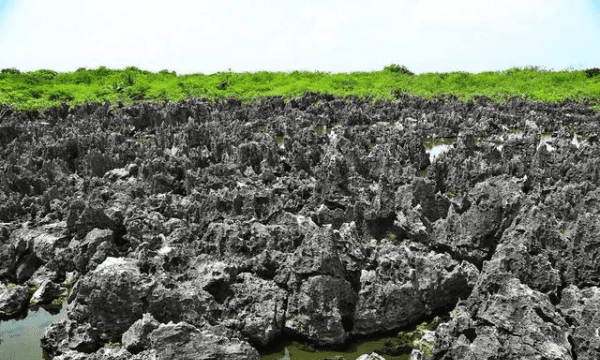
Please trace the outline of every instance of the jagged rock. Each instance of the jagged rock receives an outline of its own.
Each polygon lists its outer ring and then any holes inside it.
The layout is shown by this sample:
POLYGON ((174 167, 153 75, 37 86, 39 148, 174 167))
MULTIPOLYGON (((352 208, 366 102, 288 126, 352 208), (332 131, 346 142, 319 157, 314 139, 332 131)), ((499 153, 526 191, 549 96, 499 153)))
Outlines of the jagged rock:
POLYGON ((30 296, 29 290, 26 286, 12 285, 10 287, 0 284, 0 318, 8 318, 13 317, 21 313, 25 309, 26 309, 29 302, 30 296))
POLYGON ((352 317, 356 299, 356 295, 350 283, 345 280, 325 275, 317 275, 309 278, 300 284, 299 289, 291 294, 288 300, 286 313, 285 328, 306 337, 319 344, 341 344, 346 340, 352 327, 352 317))
POLYGON ((600 318, 599 314, 600 306, 600 288, 596 287, 592 287, 580 289, 573 285, 563 289, 561 300, 558 306, 558 310, 569 324, 571 332, 570 336, 573 347, 572 352, 581 360, 595 359, 600 351, 600 336, 597 329, 600 328, 600 318))
POLYGON ((492 293, 474 291, 465 304, 460 305, 453 311, 454 317, 450 322, 439 325, 435 333, 434 358, 444 359, 475 359, 484 358, 523 359, 573 359, 573 352, 568 340, 569 334, 568 325, 549 300, 548 296, 534 290, 512 278, 497 284, 497 291, 492 293))
POLYGON ((281 334, 284 325, 287 303, 287 292, 279 287, 272 281, 264 280, 249 273, 241 273, 230 287, 232 294, 224 304, 226 310, 223 316, 225 325, 236 329, 254 343, 264 346, 268 344, 281 334))
POLYGON ((70 350, 88 354, 93 352, 100 348, 100 331, 86 322, 80 322, 70 319, 64 319, 52 324, 45 329, 44 334, 40 341, 42 349, 50 356, 54 356, 69 352, 70 350))
POLYGON ((62 288, 60 285, 56 284, 49 280, 45 280, 33 294, 30 300, 30 305, 46 304, 64 294, 66 289, 62 288))
POLYGON ((138 320, 126 331, 122 334, 122 341, 126 349, 133 354, 136 354, 142 351, 150 349, 151 345, 148 337, 153 331, 159 327, 160 323, 149 313, 145 313, 142 318, 138 320))
POLYGON ((114 241, 114 234, 112 230, 108 229, 99 229, 95 228, 87 233, 84 239, 80 241, 75 239, 72 240, 69 247, 74 249, 77 254, 73 260, 75 267, 80 273, 85 274, 89 271, 93 270, 109 256, 115 257, 117 254, 114 241))
POLYGON ((423 316, 446 309, 471 294, 461 307, 467 312, 448 323, 459 332, 438 331, 442 340, 437 356, 474 358, 481 353, 507 358, 570 358, 562 335, 571 334, 574 356, 596 358, 593 316, 588 327, 586 311, 595 311, 595 296, 587 289, 599 286, 597 228, 600 212, 600 150, 597 138, 600 115, 570 101, 559 104, 529 103, 516 98, 502 105, 481 97, 465 104, 443 95, 430 101, 399 94, 397 103, 373 103, 373 99, 309 93, 298 99, 269 98, 247 105, 234 98, 209 103, 207 99, 171 104, 138 104, 111 111, 109 103, 55 108, 39 120, 37 111, 26 114, 1 109, 0 190, 0 279, 29 285, 64 283, 67 273, 77 270, 82 276, 69 299, 70 332, 54 329, 54 350, 64 340, 62 358, 168 358, 164 350, 147 343, 132 353, 102 347, 108 341, 115 343, 147 313, 161 323, 186 323, 198 330, 178 330, 176 334, 208 331, 226 342, 238 337, 267 347, 283 333, 326 343, 341 343, 349 334, 372 333, 417 324, 423 316), (423 145, 424 137, 458 138, 454 147, 431 163, 423 145), (519 315, 531 329, 528 333, 510 322, 519 315), (509 309, 526 306, 512 317, 503 313, 502 303, 509 309), (546 300, 558 305, 562 314, 556 315, 546 300), (520 299, 531 291, 534 301, 520 299))
POLYGON ((108 257, 105 261, 77 282, 69 300, 71 304, 70 317, 80 323, 88 323, 92 326, 107 334, 107 339, 114 342, 119 341, 123 332, 127 330, 130 326, 146 312, 147 304, 145 299, 150 293, 155 285, 156 281, 146 274, 141 273, 134 259, 108 257))
POLYGON ((376 266, 375 270, 363 269, 360 278, 360 289, 354 315, 354 325, 352 332, 356 334, 370 334, 402 327, 415 322, 420 318, 436 309, 453 304, 460 298, 466 298, 475 284, 479 272, 472 263, 465 262, 459 263, 446 254, 426 253, 422 247, 403 244, 399 245, 383 244, 382 248, 374 254, 376 266))
POLYGON ((372 353, 370 354, 365 354, 358 357, 357 360, 385 360, 385 358, 376 353, 372 353))
POLYGON ((443 246, 449 248, 463 258, 480 266, 484 261, 492 256, 503 232, 511 223, 521 205, 523 196, 522 185, 516 181, 506 176, 491 178, 479 183, 465 195, 465 206, 457 209, 451 205, 447 218, 436 222, 433 226, 437 246, 443 246))
POLYGON ((86 204, 83 200, 79 200, 72 203, 67 215, 66 224, 69 231, 76 234, 80 237, 84 237, 88 232, 95 228, 102 229, 110 229, 114 228, 114 222, 106 214, 103 208, 90 204, 86 204))
MULTIPOLYGON (((149 336, 152 348, 157 354, 159 358, 182 359, 194 358, 201 354, 202 358, 210 359, 215 358, 226 360, 240 360, 245 359, 252 360, 256 360, 260 359, 259 353, 245 341, 234 338, 229 338, 215 334, 208 329, 199 329, 185 322, 175 323, 171 322, 167 324, 162 324, 155 330, 149 336)), ((144 351, 137 355, 146 355, 144 351)))
POLYGON ((130 164, 123 168, 119 168, 110 170, 103 174, 103 177, 109 180, 113 181, 126 179, 132 176, 136 176, 138 172, 138 167, 136 163, 130 164))
MULTIPOLYGON (((52 358, 52 360, 130 360, 137 359, 141 360, 143 359, 134 356, 125 349, 101 348, 96 352, 91 354, 87 354, 75 351, 68 351, 58 356, 52 358)), ((148 359, 152 359, 152 357, 148 357, 148 359)))

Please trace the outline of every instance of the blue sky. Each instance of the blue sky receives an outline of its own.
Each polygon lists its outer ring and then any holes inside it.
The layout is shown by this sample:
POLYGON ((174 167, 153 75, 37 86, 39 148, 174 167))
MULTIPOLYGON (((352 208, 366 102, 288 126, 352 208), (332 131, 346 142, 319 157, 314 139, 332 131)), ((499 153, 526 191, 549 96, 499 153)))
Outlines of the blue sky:
POLYGON ((416 73, 462 71, 473 73, 506 69, 513 66, 535 65, 555 70, 600 67, 600 0, 400 0, 390 1, 370 0, 260 0, 244 1, 226 0, 164 1, 102 0, 0 0, 0 68, 15 67, 23 71, 46 69, 73 71, 80 67, 95 68, 102 65, 112 68, 131 66, 153 71, 164 69, 174 70, 181 74, 201 72, 207 74, 230 69, 235 72, 267 70, 271 71, 314 70, 337 72, 368 71, 379 70, 392 63, 403 64, 416 73))

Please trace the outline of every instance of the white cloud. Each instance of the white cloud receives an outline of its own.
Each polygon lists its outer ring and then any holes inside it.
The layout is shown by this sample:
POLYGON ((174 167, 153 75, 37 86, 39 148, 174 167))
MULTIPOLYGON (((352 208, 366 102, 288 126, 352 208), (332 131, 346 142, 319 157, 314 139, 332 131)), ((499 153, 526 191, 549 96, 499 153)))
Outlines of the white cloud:
POLYGON ((271 70, 275 71, 308 70, 351 71, 378 70, 391 63, 400 63, 417 72, 462 70, 467 71, 499 70, 512 66, 537 65, 560 68, 571 65, 592 67, 598 58, 598 15, 586 0, 409 0, 405 1, 309 0, 300 1, 284 0, 206 0, 194 1, 70 0, 16 0, 0 25, 0 67, 14 66, 23 70, 50 68, 60 71, 71 71, 81 66, 94 67, 102 65, 119 69, 131 65, 150 70, 173 69, 181 73, 222 71, 231 68, 235 71, 271 70))

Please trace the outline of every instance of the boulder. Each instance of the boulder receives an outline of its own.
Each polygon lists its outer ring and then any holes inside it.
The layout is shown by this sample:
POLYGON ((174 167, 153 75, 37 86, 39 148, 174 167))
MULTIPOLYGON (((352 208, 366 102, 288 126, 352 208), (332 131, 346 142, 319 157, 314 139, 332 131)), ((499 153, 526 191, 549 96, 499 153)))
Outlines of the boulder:
POLYGON ((237 330, 251 341, 260 345, 265 346, 274 340, 283 330, 286 312, 287 300, 287 292, 277 286, 274 281, 262 279, 250 273, 241 273, 230 287, 232 294, 223 304, 226 309, 223 315, 223 324, 237 330))
POLYGON ((497 291, 490 293, 478 293, 476 288, 470 298, 465 303, 461 304, 452 312, 453 318, 447 323, 440 324, 435 332, 434 358, 443 360, 458 359, 500 358, 513 359, 573 359, 573 350, 569 341, 569 326, 546 295, 534 290, 512 278, 497 284, 497 291))
POLYGON ((71 351, 75 351, 88 354, 92 353, 101 347, 100 331, 88 323, 80 322, 67 318, 54 323, 46 328, 40 342, 42 348, 49 356, 56 356, 71 351))
POLYGON ((136 354, 142 351, 150 349, 151 345, 148 337, 153 331, 159 327, 160 323, 149 313, 145 313, 142 318, 138 320, 126 331, 122 334, 122 342, 127 350, 133 354, 136 354))
POLYGON ((599 332, 600 324, 600 287, 592 287, 580 289, 573 285, 563 289, 560 303, 558 305, 558 310, 570 325, 570 340, 573 345, 572 353, 577 355, 577 359, 581 360, 596 359, 599 352, 600 354, 600 336, 599 332))
POLYGON ((30 300, 30 305, 37 305, 46 304, 57 298, 62 295, 65 296, 68 291, 64 288, 57 284, 56 284, 49 280, 45 280, 33 294, 30 300))
POLYGON ((11 284, 10 286, 0 285, 0 319, 5 319, 13 317, 19 314, 27 308, 29 301, 31 295, 30 295, 28 287, 11 284))
POLYGON ((105 333, 108 341, 116 342, 120 341, 122 333, 124 332, 147 311, 148 305, 146 301, 157 281, 146 274, 141 273, 134 259, 117 258, 109 257, 94 270, 79 279, 69 299, 70 304, 69 317, 80 323, 87 323, 105 333))
POLYGON ((317 275, 309 278, 300 284, 299 289, 291 294, 288 299, 285 324, 286 330, 306 337, 320 345, 342 344, 347 339, 352 328, 354 306, 356 302, 356 294, 348 281, 326 275, 317 275))
MULTIPOLYGON (((152 348, 156 353, 160 359, 189 359, 193 358, 212 359, 235 360, 259 360, 260 358, 258 351, 245 341, 234 338, 229 338, 215 334, 208 329, 199 329, 185 322, 175 323, 171 322, 167 324, 162 324, 155 330, 151 333, 149 337, 152 348)), ((146 355, 145 351, 137 355, 146 355)))
POLYGON ((363 335, 386 331, 414 324, 425 315, 431 314, 434 310, 454 305, 459 299, 468 297, 475 284, 479 273, 475 266, 465 261, 459 263, 446 254, 427 252, 423 246, 416 243, 398 245, 384 244, 373 255, 376 266, 374 270, 362 270, 360 278, 360 288, 354 316, 353 333, 363 335))
POLYGON ((114 234, 112 230, 108 229, 102 229, 94 228, 86 234, 84 239, 80 241, 75 239, 74 238, 68 246, 73 249, 76 254, 73 260, 75 267, 80 273, 84 274, 94 269, 105 260, 108 256, 117 257, 117 252, 114 241, 114 234))

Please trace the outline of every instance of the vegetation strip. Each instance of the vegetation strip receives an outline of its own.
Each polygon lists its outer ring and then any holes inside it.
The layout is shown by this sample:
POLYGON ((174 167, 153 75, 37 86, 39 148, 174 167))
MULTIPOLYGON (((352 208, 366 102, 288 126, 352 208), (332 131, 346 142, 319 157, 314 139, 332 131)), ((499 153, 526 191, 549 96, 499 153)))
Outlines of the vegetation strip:
POLYGON ((73 72, 60 73, 45 69, 29 72, 21 72, 16 69, 3 69, 0 73, 0 104, 18 111, 41 111, 63 104, 71 106, 92 102, 102 103, 108 100, 115 105, 119 102, 126 106, 143 100, 163 103, 184 101, 196 97, 213 102, 223 98, 234 97, 248 103, 260 98, 272 96, 284 96, 287 100, 300 97, 307 92, 330 94, 343 97, 352 96, 377 102, 399 100, 406 95, 432 99, 438 97, 447 97, 466 102, 475 100, 479 95, 500 103, 507 103, 514 97, 533 101, 552 102, 561 102, 568 99, 590 106, 595 112, 600 112, 600 70, 595 68, 579 71, 545 71, 538 67, 512 68, 503 71, 474 74, 463 72, 413 74, 403 66, 392 64, 377 72, 330 73, 326 72, 293 71, 288 73, 262 71, 251 73, 220 72, 208 75, 200 74, 177 75, 174 71, 165 70, 155 73, 131 66, 119 71, 101 66, 96 69, 81 68, 73 72))

